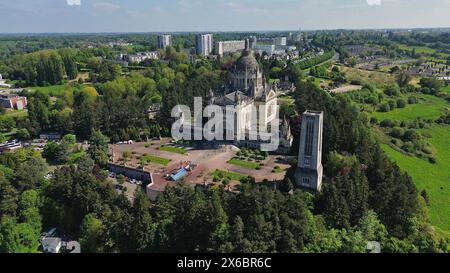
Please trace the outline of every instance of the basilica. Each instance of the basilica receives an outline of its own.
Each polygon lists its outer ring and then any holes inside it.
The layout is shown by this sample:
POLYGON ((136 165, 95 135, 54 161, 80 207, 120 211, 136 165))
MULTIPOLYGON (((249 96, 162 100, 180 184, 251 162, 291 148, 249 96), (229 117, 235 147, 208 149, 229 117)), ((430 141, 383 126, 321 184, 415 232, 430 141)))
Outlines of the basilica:
MULTIPOLYGON (((234 66, 229 84, 216 92, 211 91, 210 98, 211 96, 210 104, 220 105, 225 111, 227 106, 236 106, 237 112, 234 131, 236 135, 245 136, 245 140, 236 138, 235 145, 245 147, 259 149, 264 141, 260 139, 256 140, 250 140, 250 135, 254 133, 252 119, 252 110, 256 107, 257 111, 256 124, 258 128, 262 126, 266 127, 270 130, 270 124, 278 118, 278 88, 267 83, 252 50, 249 47, 249 41, 246 40, 244 49, 241 56, 234 66)), ((290 126, 288 121, 283 117, 280 122, 280 144, 278 150, 279 153, 289 153, 293 141, 293 137, 290 131, 290 126)))

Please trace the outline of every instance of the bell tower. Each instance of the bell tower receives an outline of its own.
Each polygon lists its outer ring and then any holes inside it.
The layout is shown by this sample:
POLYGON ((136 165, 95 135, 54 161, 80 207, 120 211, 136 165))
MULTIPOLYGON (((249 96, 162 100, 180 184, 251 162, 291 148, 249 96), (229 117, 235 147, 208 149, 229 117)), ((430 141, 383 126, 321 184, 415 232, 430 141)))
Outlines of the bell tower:
POLYGON ((295 179, 298 186, 299 186, 317 191, 320 191, 322 186, 323 171, 322 160, 322 148, 323 126, 323 112, 310 111, 306 110, 302 116, 302 120, 300 142, 297 169, 295 175, 295 179))

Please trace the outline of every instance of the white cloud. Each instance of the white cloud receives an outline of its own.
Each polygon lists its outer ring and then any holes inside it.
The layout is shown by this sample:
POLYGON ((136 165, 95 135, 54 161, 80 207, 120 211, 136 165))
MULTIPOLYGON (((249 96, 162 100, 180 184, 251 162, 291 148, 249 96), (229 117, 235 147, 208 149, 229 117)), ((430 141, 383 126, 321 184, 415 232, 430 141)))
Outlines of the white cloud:
POLYGON ((381 6, 382 2, 382 0, 366 0, 368 5, 371 6, 381 6))
POLYGON ((81 0, 66 0, 67 4, 70 6, 80 6, 81 4, 81 0))

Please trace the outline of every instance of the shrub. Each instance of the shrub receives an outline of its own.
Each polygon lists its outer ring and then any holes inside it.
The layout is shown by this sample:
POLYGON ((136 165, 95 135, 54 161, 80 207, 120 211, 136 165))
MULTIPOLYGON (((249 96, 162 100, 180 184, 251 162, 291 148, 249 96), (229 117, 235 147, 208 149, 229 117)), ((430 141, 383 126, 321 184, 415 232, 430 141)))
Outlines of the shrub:
POLYGON ((434 157, 430 157, 429 160, 430 163, 432 164, 436 164, 437 162, 437 161, 434 157))
POLYGON ((417 104, 418 103, 418 99, 416 97, 412 96, 408 98, 408 104, 417 104))
POLYGON ((402 146, 402 150, 403 150, 409 153, 413 153, 415 152, 415 148, 413 143, 412 142, 408 142, 406 143, 402 146))
POLYGON ((391 110, 394 110, 395 109, 397 105, 396 101, 392 100, 389 100, 388 103, 390 107, 391 110))
POLYGON ((381 105, 379 109, 380 112, 387 112, 391 111, 391 108, 389 104, 388 103, 385 103, 381 104, 381 105))
POLYGON ((405 132, 404 129, 397 127, 396 127, 391 130, 390 134, 392 137, 400 139, 403 138, 405 132))
POLYGON ((372 124, 378 124, 378 119, 375 117, 371 117, 370 122, 372 124))
POLYGON ((404 108, 406 107, 406 103, 405 100, 401 99, 397 100, 397 108, 404 108))
POLYGON ((391 143, 398 147, 402 144, 401 143, 398 139, 393 138, 391 141, 391 143))
POLYGON ((382 127, 388 128, 387 127, 391 128, 397 125, 396 123, 397 122, 391 119, 386 119, 384 120, 380 123, 381 128, 382 127))
POLYGON ((420 133, 414 130, 406 130, 403 137, 404 141, 415 141, 420 140, 421 136, 420 133))
POLYGON ((389 96, 398 96, 400 93, 400 91, 398 87, 394 86, 389 86, 391 87, 387 87, 384 91, 385 94, 389 96))

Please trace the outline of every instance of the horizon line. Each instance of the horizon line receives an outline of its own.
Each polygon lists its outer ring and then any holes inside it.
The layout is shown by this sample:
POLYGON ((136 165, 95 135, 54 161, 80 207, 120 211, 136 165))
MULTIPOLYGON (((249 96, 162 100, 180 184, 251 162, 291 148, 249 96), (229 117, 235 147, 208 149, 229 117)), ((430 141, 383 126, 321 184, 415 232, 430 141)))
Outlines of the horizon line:
POLYGON ((74 31, 62 32, 0 32, 0 35, 41 35, 50 34, 54 35, 61 34, 81 35, 98 34, 178 34, 185 33, 189 34, 194 33, 257 33, 280 32, 299 32, 297 31, 305 32, 328 31, 383 31, 402 30, 406 31, 423 30, 450 30, 450 26, 439 26, 437 27, 394 27, 384 28, 380 27, 370 28, 336 28, 298 29, 276 30, 209 30, 211 31, 201 30, 165 31, 114 31, 110 32, 106 31, 90 32, 78 32, 74 31))

